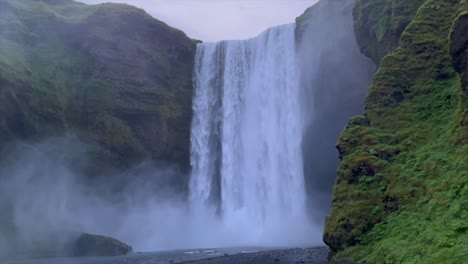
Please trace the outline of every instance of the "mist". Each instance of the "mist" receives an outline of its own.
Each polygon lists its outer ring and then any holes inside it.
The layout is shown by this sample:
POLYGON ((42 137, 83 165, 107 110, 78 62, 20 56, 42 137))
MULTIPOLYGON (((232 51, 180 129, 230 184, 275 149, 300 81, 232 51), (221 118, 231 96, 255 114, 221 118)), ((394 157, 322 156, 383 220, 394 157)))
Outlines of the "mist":
POLYGON ((0 165, 0 208, 2 215, 0 222, 0 257, 17 256, 28 257, 37 257, 67 255, 66 248, 80 233, 89 233, 114 237, 132 246, 135 252, 147 252, 176 249, 233 247, 238 246, 303 246, 310 245, 311 238, 305 235, 310 233, 301 227, 288 231, 289 236, 285 238, 283 230, 276 230, 277 226, 270 227, 266 233, 258 233, 255 225, 250 224, 243 214, 233 215, 225 221, 215 209, 208 206, 189 204, 185 183, 187 176, 178 167, 166 164, 155 164, 148 161, 119 174, 94 176, 91 178, 84 173, 93 162, 87 157, 88 147, 72 136, 48 139, 32 145, 21 143, 11 144, 3 148, 2 157, 6 157, 0 165), (298 235, 303 235, 303 242, 298 242, 298 235))
POLYGON ((375 65, 360 53, 354 34, 352 12, 353 0, 348 2, 327 0, 321 1, 306 12, 307 21, 298 44, 298 55, 301 74, 302 106, 302 112, 305 130, 303 134, 304 171, 308 196, 308 207, 312 217, 323 225, 326 216, 331 208, 332 196, 332 190, 337 174, 337 169, 339 164, 338 153, 335 147, 340 134, 352 116, 364 113, 364 99, 375 69, 375 65))
MULTIPOLYGON (((343 8, 339 1, 322 1, 309 12, 309 20, 297 45, 300 71, 302 122, 306 124, 303 133, 302 149, 308 211, 313 225, 293 225, 294 221, 284 223, 276 219, 260 233, 247 214, 236 212, 224 220, 217 207, 189 203, 189 183, 190 173, 172 164, 164 164, 147 161, 124 171, 106 171, 99 175, 88 175, 89 170, 99 161, 92 160, 88 146, 73 136, 47 138, 36 143, 12 143, 1 147, 0 178, 0 256, 52 256, 63 253, 63 247, 83 232, 114 237, 132 246, 135 251, 152 251, 176 249, 245 246, 310 246, 321 245, 321 231, 325 217, 331 205, 333 185, 339 160, 335 145, 341 131, 351 116, 362 113, 364 109, 364 100, 375 66, 360 53, 354 38, 350 5, 343 8)), ((155 17, 184 30, 193 38, 208 40, 247 38, 255 36, 268 27, 293 21, 296 16, 317 1, 259 1, 255 2, 239 1, 157 1, 119 0, 142 7, 155 17)), ((84 0, 89 3, 103 2, 96 0, 84 0)), ((275 215, 284 213, 276 210, 275 215)))
POLYGON ((80 173, 87 164, 85 147, 73 138, 54 138, 31 146, 23 144, 8 147, 8 154, 11 158, 1 164, 0 177, 1 208, 3 213, 0 237, 0 255, 17 255, 34 254, 41 255, 61 251, 61 246, 78 234, 84 232, 112 236, 132 245, 136 251, 145 251, 193 246, 194 242, 182 237, 187 233, 183 230, 193 223, 186 223, 187 208, 183 196, 174 183, 174 179, 184 177, 178 168, 170 166, 157 166, 147 162, 118 175, 106 175, 94 180, 80 173))

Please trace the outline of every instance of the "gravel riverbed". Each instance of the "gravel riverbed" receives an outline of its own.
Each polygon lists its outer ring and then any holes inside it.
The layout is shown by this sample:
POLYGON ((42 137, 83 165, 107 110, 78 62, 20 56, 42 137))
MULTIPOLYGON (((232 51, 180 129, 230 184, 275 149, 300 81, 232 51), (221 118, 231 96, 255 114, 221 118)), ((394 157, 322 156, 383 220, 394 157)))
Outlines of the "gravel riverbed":
MULTIPOLYGON (((0 260, 1 264, 179 264, 188 263, 195 264, 294 264, 298 263, 321 264, 329 264, 335 262, 329 262, 327 258, 329 251, 327 247, 281 249, 275 248, 247 248, 202 249, 180 250, 149 253, 133 253, 125 256, 115 257, 85 258, 63 258, 47 259, 25 260, 0 260)), ((351 262, 341 262, 338 264, 351 264, 351 262)))

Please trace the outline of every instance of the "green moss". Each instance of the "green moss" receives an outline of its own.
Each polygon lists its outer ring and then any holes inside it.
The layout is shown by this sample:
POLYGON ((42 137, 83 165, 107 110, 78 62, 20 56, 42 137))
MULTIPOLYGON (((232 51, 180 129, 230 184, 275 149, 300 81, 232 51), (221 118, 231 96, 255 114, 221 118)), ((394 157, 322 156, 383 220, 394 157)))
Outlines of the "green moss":
MULTIPOLYGON (((334 259, 346 259, 366 263, 460 263, 467 257, 468 237, 466 222, 468 203, 468 145, 462 133, 466 128, 460 120, 468 105, 461 84, 460 78, 452 66, 452 59, 448 51, 449 35, 460 10, 467 8, 455 1, 426 0, 402 34, 398 48, 383 59, 366 99, 366 116, 352 119, 340 138, 338 145, 342 159, 334 192, 334 201, 332 211, 326 221, 325 241, 334 249, 334 259), (370 167, 375 175, 369 175, 370 167)), ((378 9, 383 12, 385 5, 378 9)), ((355 8, 361 8, 358 2, 355 8)))
POLYGON ((195 43, 179 31, 153 18, 142 10, 125 4, 86 5, 70 0, 48 0, 40 1, 18 0, 0 1, 0 95, 0 135, 5 135, 0 142, 12 139, 29 140, 67 133, 77 134, 83 140, 100 144, 96 149, 103 149, 103 155, 111 154, 114 165, 126 164, 146 158, 175 162, 188 168, 189 138, 189 127, 191 116, 192 78, 195 43))
POLYGON ((357 40, 361 48, 362 52, 374 61, 378 65, 383 57, 393 51, 398 45, 400 35, 412 19, 417 10, 424 0, 357 0, 354 9, 355 29, 357 40))

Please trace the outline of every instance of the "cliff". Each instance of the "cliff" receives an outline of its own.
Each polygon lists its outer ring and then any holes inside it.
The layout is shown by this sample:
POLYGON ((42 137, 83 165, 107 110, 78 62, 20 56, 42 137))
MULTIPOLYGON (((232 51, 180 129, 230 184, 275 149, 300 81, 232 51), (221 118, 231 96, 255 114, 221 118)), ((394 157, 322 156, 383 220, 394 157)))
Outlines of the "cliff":
POLYGON ((370 1, 357 0, 354 9, 355 30, 358 42, 362 51, 380 65, 365 101, 365 114, 353 118, 342 133, 337 145, 341 161, 335 186, 332 210, 327 219, 324 240, 333 249, 333 259, 346 259, 366 263, 461 263, 466 257, 468 245, 467 236, 468 180, 467 63, 468 42, 467 25, 468 1, 444 0, 407 1, 389 0, 370 1))
POLYGON ((352 12, 354 0, 323 0, 305 11, 297 20, 296 32, 298 59, 300 67, 300 83, 305 129, 302 148, 304 164, 304 172, 308 197, 308 203, 309 211, 316 221, 322 225, 331 205, 331 194, 339 161, 336 151, 335 146, 341 132, 349 119, 354 115, 361 114, 364 110, 364 99, 376 68, 370 59, 361 54, 354 33, 352 12))
POLYGON ((0 89, 0 147, 11 141, 35 142, 51 136, 73 135, 88 145, 88 153, 93 161, 90 172, 99 173, 107 167, 126 168, 145 159, 175 163, 187 168, 189 163, 189 150, 192 90, 192 75, 196 43, 183 33, 153 18, 142 10, 123 4, 86 5, 70 0, 0 0, 0 89))

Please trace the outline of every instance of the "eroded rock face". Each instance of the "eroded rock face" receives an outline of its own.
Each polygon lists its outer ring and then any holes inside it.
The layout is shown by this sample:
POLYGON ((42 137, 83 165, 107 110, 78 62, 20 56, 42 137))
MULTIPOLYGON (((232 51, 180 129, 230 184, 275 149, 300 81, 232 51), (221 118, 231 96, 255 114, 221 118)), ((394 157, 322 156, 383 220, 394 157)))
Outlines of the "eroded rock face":
POLYGON ((125 255, 133 251, 132 247, 116 239, 109 237, 84 233, 80 235, 72 245, 71 251, 73 257, 99 256, 114 256, 125 255))
POLYGON ((323 0, 306 10, 304 14, 297 18, 296 37, 298 60, 300 67, 300 85, 305 127, 302 144, 306 190, 308 194, 308 207, 316 221, 323 221, 328 213, 332 200, 331 194, 336 176, 336 168, 339 162, 335 148, 336 142, 344 126, 353 115, 361 114, 364 110, 364 98, 376 67, 370 60, 360 53, 353 30, 352 10, 355 0, 323 0))
POLYGON ((397 46, 401 35, 412 19, 421 4, 424 3, 424 0, 413 0, 409 1, 395 0, 357 0, 353 12, 356 37, 362 52, 371 59, 378 65, 382 58, 394 50, 397 46))
POLYGON ((451 38, 450 47, 450 51, 454 68, 460 73, 464 89, 466 90, 468 86, 468 14, 460 16, 452 31, 451 38))
POLYGON ((0 3, 0 90, 0 145, 13 140, 40 140, 47 137, 74 134, 90 145, 90 158, 95 161, 92 166, 97 175, 100 167, 112 166, 122 168, 128 167, 145 159, 175 163, 187 168, 189 163, 190 127, 191 119, 192 79, 196 42, 188 38, 184 33, 153 18, 141 9, 121 4, 86 5, 70 0, 51 1, 5 0, 0 3))
POLYGON ((459 112, 459 126, 457 138, 454 140, 457 145, 462 145, 468 143, 468 13, 468 2, 464 1, 461 5, 460 9, 462 13, 461 14, 456 21, 452 30, 450 38, 450 54, 452 57, 452 63, 455 69, 460 75, 462 88, 461 99, 461 109, 459 112))

